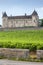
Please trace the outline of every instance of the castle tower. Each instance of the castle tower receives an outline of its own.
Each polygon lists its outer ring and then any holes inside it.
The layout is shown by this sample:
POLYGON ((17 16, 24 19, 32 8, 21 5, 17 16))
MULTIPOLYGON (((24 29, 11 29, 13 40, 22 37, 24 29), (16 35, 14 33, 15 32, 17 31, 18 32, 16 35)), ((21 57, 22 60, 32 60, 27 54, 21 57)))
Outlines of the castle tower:
POLYGON ((36 11, 34 10, 32 14, 32 18, 33 26, 38 26, 39 21, 39 17, 36 11))
POLYGON ((2 27, 5 28, 7 27, 7 16, 6 12, 4 12, 2 18, 3 23, 2 21, 3 24, 2 27))

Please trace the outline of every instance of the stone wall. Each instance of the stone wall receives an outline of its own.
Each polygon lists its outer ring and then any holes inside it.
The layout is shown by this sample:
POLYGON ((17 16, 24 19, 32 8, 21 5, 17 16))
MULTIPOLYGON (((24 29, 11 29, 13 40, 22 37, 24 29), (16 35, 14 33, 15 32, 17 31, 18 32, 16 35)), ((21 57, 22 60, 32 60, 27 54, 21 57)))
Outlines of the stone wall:
POLYGON ((34 17, 30 19, 31 18, 25 19, 8 19, 7 17, 3 17, 5 18, 2 18, 2 24, 3 22, 2 26, 3 28, 10 27, 10 28, 14 27, 18 27, 31 26, 36 26, 37 28, 38 24, 38 20, 36 20, 36 17, 34 17), (34 21, 35 19, 35 23, 34 21))
POLYGON ((37 57, 38 59, 43 58, 43 50, 37 50, 37 57))
POLYGON ((0 31, 9 31, 20 30, 43 30, 43 27, 16 27, 14 28, 0 28, 0 31))
POLYGON ((0 48, 0 56, 3 56, 9 58, 13 58, 11 57, 18 58, 28 58, 29 56, 29 50, 27 49, 14 49, 4 48, 0 48))
MULTIPOLYGON (((30 58, 30 54, 29 49, 17 49, 5 48, 0 48, 0 57, 13 58, 23 58, 27 59, 30 58)), ((43 50, 37 50, 36 53, 37 59, 41 59, 39 58, 43 59, 43 50)))

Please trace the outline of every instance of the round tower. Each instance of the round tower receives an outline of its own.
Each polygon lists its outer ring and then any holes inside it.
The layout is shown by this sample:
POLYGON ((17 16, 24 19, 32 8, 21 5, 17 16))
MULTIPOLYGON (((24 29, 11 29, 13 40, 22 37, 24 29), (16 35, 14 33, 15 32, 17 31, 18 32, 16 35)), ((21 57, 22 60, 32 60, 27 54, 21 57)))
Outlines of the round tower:
POLYGON ((2 16, 2 27, 5 28, 7 27, 7 15, 5 11, 2 16))
POLYGON ((39 21, 39 17, 36 11, 34 10, 32 14, 32 18, 33 26, 38 26, 39 21))

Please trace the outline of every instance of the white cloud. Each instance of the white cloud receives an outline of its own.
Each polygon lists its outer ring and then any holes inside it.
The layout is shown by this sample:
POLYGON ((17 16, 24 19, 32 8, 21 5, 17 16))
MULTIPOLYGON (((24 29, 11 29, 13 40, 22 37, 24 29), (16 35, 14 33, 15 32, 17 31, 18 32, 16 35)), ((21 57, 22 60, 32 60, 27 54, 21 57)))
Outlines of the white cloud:
POLYGON ((39 7, 41 8, 35 8, 39 16, 39 18, 43 18, 43 7, 39 7))

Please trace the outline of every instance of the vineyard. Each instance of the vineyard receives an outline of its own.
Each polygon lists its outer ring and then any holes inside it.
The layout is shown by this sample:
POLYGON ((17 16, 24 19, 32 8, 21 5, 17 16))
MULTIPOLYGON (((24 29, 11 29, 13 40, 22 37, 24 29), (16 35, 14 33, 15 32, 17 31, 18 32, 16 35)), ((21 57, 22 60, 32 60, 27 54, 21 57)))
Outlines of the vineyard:
POLYGON ((14 31, 0 31, 0 48, 17 48, 28 49, 32 50, 41 49, 43 50, 43 30, 16 30, 14 31))

